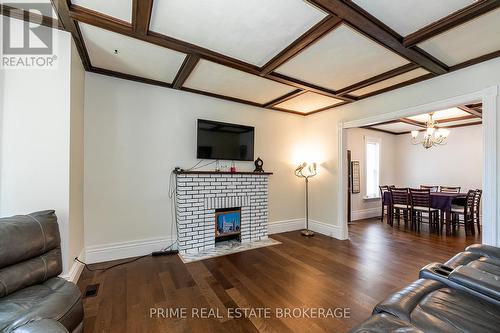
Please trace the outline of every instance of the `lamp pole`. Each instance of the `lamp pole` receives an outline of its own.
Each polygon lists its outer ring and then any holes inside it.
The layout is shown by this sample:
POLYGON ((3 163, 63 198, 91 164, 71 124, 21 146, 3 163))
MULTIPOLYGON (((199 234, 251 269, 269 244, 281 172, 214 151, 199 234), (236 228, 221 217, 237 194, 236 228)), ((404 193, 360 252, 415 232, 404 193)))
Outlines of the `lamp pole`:
POLYGON ((302 236, 314 236, 314 232, 309 229, 309 218, 308 195, 308 184, 309 178, 316 175, 316 163, 309 164, 305 162, 299 165, 295 170, 295 175, 298 177, 305 178, 305 185, 306 194, 305 192, 306 205, 305 210, 306 208, 306 229, 301 231, 302 236))
POLYGON ((301 234, 304 236, 314 236, 314 232, 310 230, 309 229, 308 221, 309 223, 308 213, 309 210, 308 205, 308 181, 309 177, 305 177, 306 197, 306 229, 304 230, 302 230, 301 234))

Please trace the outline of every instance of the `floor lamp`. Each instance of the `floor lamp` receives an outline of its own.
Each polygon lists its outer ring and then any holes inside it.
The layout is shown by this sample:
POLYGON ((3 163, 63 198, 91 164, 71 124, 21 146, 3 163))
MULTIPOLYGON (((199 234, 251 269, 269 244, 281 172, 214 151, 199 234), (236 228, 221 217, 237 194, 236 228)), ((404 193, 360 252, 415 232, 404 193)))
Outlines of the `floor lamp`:
POLYGON ((310 230, 309 231, 308 218, 308 183, 309 179, 317 174, 316 169, 316 163, 311 163, 309 164, 305 162, 296 167, 295 174, 297 177, 304 178, 305 180, 306 192, 306 229, 301 231, 302 236, 314 236, 314 232, 310 230))

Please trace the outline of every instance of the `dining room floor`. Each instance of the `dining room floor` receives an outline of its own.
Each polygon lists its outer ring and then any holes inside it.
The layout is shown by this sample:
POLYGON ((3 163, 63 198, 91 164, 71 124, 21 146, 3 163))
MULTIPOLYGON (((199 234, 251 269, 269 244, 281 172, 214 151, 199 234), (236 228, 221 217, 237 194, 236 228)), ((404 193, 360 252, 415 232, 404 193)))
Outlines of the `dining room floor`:
MULTIPOLYGON (((301 236, 299 231, 270 235, 281 244, 185 264, 178 256, 145 257, 103 272, 84 270, 77 284, 83 293, 89 285, 99 284, 97 296, 84 298, 85 317, 84 333, 101 332, 345 332, 368 317, 375 305, 389 294, 417 279, 420 268, 430 262, 443 262, 469 245, 480 241, 479 235, 465 237, 463 230, 451 236, 432 234, 424 228, 419 232, 406 229, 402 226, 391 227, 377 219, 366 219, 349 224, 349 240, 342 241, 318 234, 310 238, 301 236), (278 317, 276 309, 320 309, 348 309, 350 315, 337 318, 278 317), (271 316, 267 318, 260 317, 236 318, 227 316, 228 310, 237 308, 271 308, 271 316), (168 309, 187 309, 186 318, 150 316, 152 310, 157 308, 168 309), (201 319, 193 315, 192 309, 213 309, 223 316, 201 319)), ((94 264, 93 268, 105 267, 117 262, 94 264)))

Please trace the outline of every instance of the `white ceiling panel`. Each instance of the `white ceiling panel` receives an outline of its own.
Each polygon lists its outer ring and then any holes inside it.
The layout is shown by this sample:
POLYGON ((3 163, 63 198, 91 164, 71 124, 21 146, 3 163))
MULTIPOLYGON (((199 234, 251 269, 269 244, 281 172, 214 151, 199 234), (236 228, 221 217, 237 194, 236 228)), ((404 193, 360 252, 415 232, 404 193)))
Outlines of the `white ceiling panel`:
POLYGON ((204 60, 200 60, 195 68, 186 81, 183 86, 189 88, 232 97, 263 104, 288 93, 296 89, 296 88, 266 79, 259 76, 253 75, 228 67, 204 60))
POLYGON ((95 27, 87 24, 79 23, 86 46, 93 66, 160 81, 171 83, 175 77, 185 58, 185 54, 171 50, 135 39, 95 27))
POLYGON ((324 87, 332 89, 339 89, 407 64, 407 60, 397 55, 351 28, 345 25, 341 25, 301 52, 283 65, 278 67, 276 71, 282 74, 324 87))
POLYGON ((49 15, 42 13, 42 15, 51 17, 57 19, 58 19, 57 13, 55 11, 50 0, 0 0, 0 4, 5 4, 15 8, 26 9, 24 10, 29 9, 30 12, 34 12, 35 13, 40 14, 40 11, 35 9, 30 9, 30 4, 46 4, 51 5, 52 9, 49 15))
POLYGON ((302 0, 258 0, 246 1, 224 0, 201 1, 197 0, 156 0, 153 7, 150 30, 206 48, 237 59, 259 66, 264 64, 326 16, 326 14, 302 0))
POLYGON ((380 125, 370 126, 377 129, 379 129, 384 130, 396 133, 400 133, 407 132, 414 130, 422 130, 422 128, 420 127, 405 123, 401 122, 396 122, 398 123, 393 123, 380 125))
POLYGON ((99 12, 106 15, 125 21, 130 23, 132 19, 132 0, 72 0, 71 2, 76 5, 99 12))
POLYGON ((474 0, 382 0, 352 0, 358 5, 398 33, 403 36, 410 34, 442 18, 475 2, 474 0))
POLYGON ((434 37, 419 44, 418 46, 447 65, 452 66, 460 63, 495 51, 500 50, 500 8, 493 11, 434 37))
POLYGON ((275 107, 299 112, 306 113, 317 110, 321 108, 335 105, 344 101, 337 99, 319 94, 311 92, 307 92, 298 96, 276 105, 275 107))
MULTIPOLYGON (((433 119, 438 121, 441 119, 446 119, 460 117, 469 116, 470 114, 458 108, 454 107, 454 108, 447 109, 434 112, 433 117, 433 119)), ((409 117, 406 118, 413 120, 425 123, 429 119, 429 115, 426 113, 418 115, 409 117)))
POLYGON ((414 79, 430 73, 426 70, 421 68, 416 69, 397 76, 384 80, 372 85, 359 89, 349 93, 350 94, 356 96, 362 96, 394 85, 414 79))

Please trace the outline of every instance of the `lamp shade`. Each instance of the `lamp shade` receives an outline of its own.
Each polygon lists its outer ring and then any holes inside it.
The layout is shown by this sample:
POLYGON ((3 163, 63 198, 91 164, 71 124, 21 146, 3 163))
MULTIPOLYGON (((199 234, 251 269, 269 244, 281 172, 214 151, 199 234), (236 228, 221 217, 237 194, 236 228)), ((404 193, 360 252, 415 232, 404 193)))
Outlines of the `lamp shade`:
POLYGON ((315 176, 317 173, 316 167, 316 163, 311 163, 303 162, 296 168, 295 173, 296 177, 309 178, 315 176))

